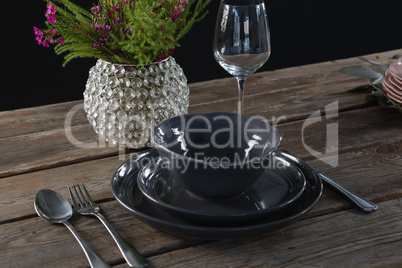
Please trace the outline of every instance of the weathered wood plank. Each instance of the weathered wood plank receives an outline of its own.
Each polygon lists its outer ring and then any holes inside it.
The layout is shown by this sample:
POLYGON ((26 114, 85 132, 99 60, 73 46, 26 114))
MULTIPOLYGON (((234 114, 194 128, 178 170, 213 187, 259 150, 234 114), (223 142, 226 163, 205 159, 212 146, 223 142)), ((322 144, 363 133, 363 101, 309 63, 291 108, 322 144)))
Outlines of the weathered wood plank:
MULTIPOLYGON (((79 142, 84 148, 78 147, 70 142, 67 138, 64 129, 60 129, 27 135, 0 139, 0 144, 2 151, 0 158, 0 177, 8 176, 84 161, 115 155, 125 154, 116 147, 112 147, 108 142, 102 142, 88 124, 71 128, 73 138, 79 142)), ((373 143, 384 144, 390 144, 399 140, 400 136, 395 134, 402 126, 401 115, 376 106, 365 108, 365 112, 360 112, 360 110, 344 112, 328 120, 323 116, 322 121, 302 129, 306 121, 296 121, 278 125, 284 136, 281 146, 297 154, 301 157, 309 155, 302 142, 318 151, 324 152, 326 145, 326 125, 332 123, 339 123, 339 148, 346 150, 357 147, 363 148, 373 143), (387 121, 395 121, 394 125, 389 125, 387 121), (303 140, 301 133, 305 130, 303 140)), ((315 108, 323 111, 325 106, 315 108)), ((287 118, 283 116, 276 119, 287 118)))
MULTIPOLYGON (((306 118, 318 109, 323 108, 327 105, 332 103, 338 101, 340 111, 355 109, 361 107, 375 105, 372 103, 366 103, 365 98, 366 92, 362 91, 349 91, 359 86, 365 85, 366 81, 356 78, 349 78, 342 80, 326 80, 320 83, 314 84, 305 84, 278 90, 269 90, 261 89, 259 94, 245 94, 245 114, 250 115, 261 116, 270 121, 281 119, 281 121, 291 121, 306 118)), ((189 113, 200 113, 210 111, 236 112, 237 106, 237 96, 229 99, 212 101, 201 105, 194 105, 189 107, 189 113)))
MULTIPOLYGON (((34 217, 14 222, 0 225, 0 267, 78 267, 89 266, 86 258, 81 248, 72 235, 63 225, 52 224, 38 217, 34 217)), ((200 241, 178 237, 161 232, 142 223, 130 216, 118 205, 116 201, 101 204, 101 211, 113 226, 126 241, 143 255, 149 256, 158 254, 176 249, 188 247, 200 243, 200 241)), ((96 253, 111 264, 125 263, 122 256, 110 235, 97 218, 74 214, 70 221, 84 239, 96 253)), ((65 189, 59 192, 67 197, 65 189)))
MULTIPOLYGON (((265 91, 269 91, 273 92, 280 91, 287 88, 295 88, 308 85, 325 83, 326 81, 337 80, 342 80, 350 78, 346 75, 339 73, 339 69, 344 67, 356 65, 368 65, 354 56, 353 58, 344 59, 294 67, 265 72, 257 73, 252 75, 247 79, 245 92, 246 96, 250 96, 254 94, 260 94, 265 91)), ((208 81, 191 84, 192 105, 204 105, 211 102, 216 103, 237 98, 237 88, 235 78, 229 78, 208 81)), ((375 60, 377 56, 384 57, 391 57, 397 54, 402 54, 402 49, 389 51, 362 56, 375 60)))
MULTIPOLYGON (((66 116, 73 107, 82 104, 82 100, 74 101, 55 104, 30 108, 22 109, 0 112, 0 139, 8 137, 12 137, 43 132, 63 128, 66 116)), ((77 112, 73 118, 73 125, 81 125, 87 123, 85 112, 82 109, 77 111, 77 112)))
MULTIPOLYGON (((378 211, 368 214, 348 210, 303 219, 277 232, 249 239, 211 242, 181 238, 158 231, 136 220, 120 209, 116 209, 116 201, 101 204, 103 212, 121 235, 135 248, 150 259, 153 267, 213 267, 229 265, 233 267, 296 267, 313 265, 326 266, 333 264, 351 266, 383 267, 391 263, 402 263, 402 254, 400 250, 402 243, 401 201, 397 199, 381 203, 378 211)), ((68 230, 61 226, 54 226, 37 217, 8 224, 0 225, 0 242, 2 254, 0 261, 0 267, 41 267, 45 262, 53 267, 76 267, 86 265, 86 260, 80 248, 68 230)), ((96 219, 75 215, 71 222, 100 256, 119 267, 127 267, 109 235, 96 219)))
MULTIPOLYGON (((111 146, 108 142, 102 143, 86 121, 86 119, 81 120, 78 118, 86 116, 84 114, 75 117, 80 122, 85 121, 84 125, 74 126, 66 129, 60 128, 45 130, 35 133, 3 138, 0 139, 0 145, 3 152, 0 156, 0 177, 8 176, 24 172, 51 167, 56 165, 71 163, 80 159, 91 158, 98 158, 104 155, 115 155, 119 152, 117 148, 108 148, 111 146), (67 138, 66 131, 71 129, 73 141, 77 140, 81 147, 84 145, 90 148, 80 148, 71 143, 67 138), (15 143, 19 143, 19 147, 15 148, 15 143), (46 165, 42 164, 44 159, 46 159, 46 165)), ((283 105, 292 105, 292 109, 276 106, 280 110, 284 112, 283 114, 271 113, 272 109, 266 109, 267 106, 266 95, 263 99, 261 96, 255 97, 255 104, 250 106, 254 114, 267 117, 268 120, 279 119, 299 116, 302 114, 308 114, 315 111, 311 109, 318 109, 332 100, 328 100, 323 94, 317 102, 311 101, 311 106, 306 107, 303 103, 303 99, 295 99, 292 94, 287 94, 287 101, 282 101, 283 105)), ((360 97, 354 98, 351 95, 343 94, 345 102, 341 102, 342 106, 347 107, 360 102, 360 97)), ((311 91, 304 96, 317 93, 311 91)), ((224 107, 236 107, 233 101, 233 105, 229 105, 224 107)), ((220 105, 222 111, 224 106, 220 105)))
MULTIPOLYGON (((360 178, 370 177, 374 174, 379 177, 390 176, 396 180, 400 179, 400 169, 402 165, 402 137, 398 134, 402 126, 401 114, 392 113, 379 107, 366 108, 364 112, 357 110, 341 113, 339 117, 324 121, 316 126, 306 130, 303 141, 301 135, 303 121, 290 122, 279 126, 284 136, 281 146, 299 157, 312 160, 314 159, 304 146, 303 142, 314 150, 324 153, 326 148, 326 124, 339 122, 339 165, 335 167, 330 167, 317 160, 312 162, 316 167, 332 175, 345 177, 343 183, 349 183, 348 179, 359 181, 353 186, 357 189, 361 188, 367 190, 361 194, 374 198, 401 192, 399 187, 390 189, 375 178, 371 178, 366 182, 360 178), (393 121, 392 126, 387 123, 393 121)), ((118 155, 117 149, 113 148, 74 149, 67 150, 56 143, 58 139, 53 139, 53 144, 41 137, 40 140, 47 146, 37 146, 37 140, 30 139, 15 141, 25 146, 15 147, 11 142, 8 148, 17 148, 23 150, 2 153, 5 162, 11 170, 3 170, 3 174, 8 174, 15 170, 19 171, 25 169, 30 171, 41 168, 46 169, 38 172, 33 172, 0 179, 0 203, 4 209, 0 210, 0 221, 21 217, 31 210, 31 198, 38 189, 34 185, 47 185, 51 188, 62 189, 67 185, 80 181, 94 183, 98 197, 102 196, 111 197, 108 187, 112 174, 117 168, 129 156, 124 154, 118 155), (96 154, 100 158, 108 156, 108 153, 116 157, 96 160, 96 154), (64 167, 48 169, 53 166, 60 165, 60 163, 66 163, 64 167), (7 211, 13 211, 12 215, 7 211)), ((399 185, 397 181, 392 181, 393 185, 399 185)))
POLYGON ((10 176, 18 174, 55 167, 56 166, 65 165, 82 161, 86 161, 118 154, 120 149, 106 142, 102 142, 89 127, 89 125, 71 128, 73 143, 68 140, 64 129, 60 128, 50 131, 0 139, 0 147, 2 151, 0 158, 0 177, 10 176))
POLYGON ((119 157, 108 158, 85 162, 65 166, 57 168, 48 169, 36 172, 4 178, 0 180, 0 205, 2 208, 0 211, 0 223, 8 220, 34 214, 33 206, 33 202, 36 192, 42 189, 44 185, 48 188, 62 193, 66 193, 66 186, 81 182, 85 183, 89 188, 95 200, 112 198, 110 187, 110 181, 114 172, 125 160, 119 160, 119 157))
MULTIPOLYGON (((379 203, 379 210, 371 214, 363 214, 354 208, 349 210, 350 204, 332 191, 325 188, 323 196, 315 208, 302 220, 275 233, 243 240, 210 242, 182 238, 163 233, 140 222, 126 213, 113 198, 110 189, 110 179, 115 169, 135 151, 124 151, 120 160, 118 149, 103 144, 90 128, 82 111, 74 117, 72 130, 75 138, 81 142, 95 145, 89 148, 78 148, 67 140, 63 127, 66 113, 78 102, 0 113, 0 216, 0 267, 41 267, 48 264, 53 267, 75 267, 88 265, 85 257, 74 238, 64 226, 53 226, 36 216, 33 207, 33 199, 36 192, 44 187, 53 189, 68 197, 65 186, 78 182, 85 182, 93 196, 100 204, 104 214, 128 242, 149 258, 155 267, 275 267, 330 266, 335 263, 339 266, 390 267, 402 267, 402 229, 401 216, 402 178, 400 172, 402 165, 401 115, 391 112, 380 107, 364 107, 364 94, 347 92, 347 88, 363 84, 361 80, 345 76, 337 72, 340 67, 362 63, 355 59, 342 60, 340 64, 326 63, 258 74, 251 79, 247 99, 250 105, 246 113, 262 115, 266 117, 283 115, 287 117, 279 127, 284 134, 282 146, 298 156, 308 160, 315 167, 358 194, 379 203), (339 165, 331 167, 312 157, 302 142, 321 153, 326 149, 326 126, 337 123, 339 127, 339 165), (308 116, 337 99, 341 113, 328 119, 323 113, 321 122, 302 128, 308 116), (268 91, 268 87, 275 86, 274 91, 268 91), (50 120, 52 113, 56 121, 50 120), (270 103, 276 96, 277 102, 270 103)), ((232 91, 228 79, 195 84, 191 99, 195 100, 189 110, 202 112, 220 109, 232 109, 236 99, 236 90, 232 91), (223 91, 212 90, 220 83, 226 84, 223 91)), ((97 220, 75 215, 72 222, 97 252, 111 264, 118 267, 127 267, 109 235, 97 220)), ((388 52, 390 56, 402 51, 388 52)))
MULTIPOLYGON (((320 160, 316 159, 308 162, 315 168, 352 191, 375 202, 379 202, 402 197, 402 176, 401 172, 402 168, 402 142, 401 139, 398 143, 368 146, 364 148, 357 148, 354 150, 339 154, 339 163, 337 167, 330 166, 320 160)), ((338 210, 347 206, 354 207, 345 199, 339 200, 339 194, 324 186, 324 192, 327 193, 326 198, 322 200, 323 205, 330 207, 332 210, 336 210, 334 206, 339 206, 338 210), (327 200, 330 204, 326 204, 327 200)))
POLYGON ((290 226, 269 235, 247 240, 223 241, 211 243, 183 249, 150 258, 154 267, 235 267, 331 267, 335 264, 339 267, 399 267, 402 263, 402 223, 400 219, 402 215, 400 200, 393 200, 384 203, 383 207, 374 213, 369 214, 347 211, 302 220, 290 226))
MULTIPOLYGON (((94 200, 99 200, 113 198, 110 189, 110 180, 114 172, 130 155, 112 157, 85 162, 4 178, 0 180, 0 207, 0 222, 5 222, 25 216, 34 214, 32 203, 35 193, 45 185, 52 190, 65 192, 65 186, 80 182, 86 183, 93 193, 94 200)), ((356 192, 370 199, 387 200, 391 197, 397 197, 402 195, 402 179, 400 173, 402 166, 402 155, 400 149, 402 145, 402 140, 399 136, 399 141, 388 145, 392 149, 388 150, 383 145, 366 143, 366 148, 361 148, 357 142, 357 149, 344 152, 339 155, 339 165, 332 168, 319 160, 311 159, 310 163, 315 167, 356 192)), ((320 202, 319 211, 328 210, 339 210, 350 204, 329 191, 328 201, 320 202)), ((302 151, 292 149, 290 151, 299 157, 302 151)), ((389 135, 385 132, 384 136, 389 135)))
MULTIPOLYGON (((77 123, 73 124, 71 128, 51 128, 47 130, 42 129, 41 132, 10 137, 0 138, 0 144, 3 154, 0 155, 0 177, 8 176, 40 169, 77 162, 81 159, 91 159, 118 154, 118 148, 112 146, 107 142, 103 142, 94 132, 86 120, 82 110, 80 114, 76 115, 74 119, 77 123), (77 141, 83 148, 78 147, 67 139, 66 130, 71 130, 73 141, 77 141), (15 147, 16 142, 19 146, 15 147), (83 122, 83 125, 78 125, 83 122)), ((269 105, 270 100, 275 98, 273 94, 267 93, 263 96, 254 96, 248 100, 252 103, 247 110, 249 113, 264 117, 271 122, 280 121, 291 121, 297 118, 302 118, 306 117, 319 109, 324 109, 326 105, 331 104, 334 100, 338 100, 339 104, 339 109, 346 109, 363 103, 364 94, 338 92, 338 85, 334 83, 327 86, 325 91, 321 90, 321 86, 312 86, 292 92, 292 89, 288 89, 289 93, 282 92, 281 99, 277 100, 278 104, 269 105), (311 104, 306 106, 304 102, 308 102, 311 104)), ((213 108, 214 104, 206 105, 204 111, 219 110, 230 110, 229 107, 235 107, 235 101, 226 103, 228 105, 219 105, 219 108, 213 108)), ((196 108, 191 108, 189 112, 195 112, 196 108)), ((61 119, 60 114, 57 118, 61 119)))
POLYGON ((307 125, 307 120, 287 123, 277 126, 283 132, 283 139, 280 146, 302 157, 312 157, 310 151, 314 150, 323 155, 328 150, 344 152, 354 150, 359 151, 369 146, 373 146, 379 148, 385 146, 391 146, 397 154, 401 155, 401 136, 399 133, 402 128, 402 114, 395 113, 377 106, 364 109, 354 110, 342 113, 333 117, 330 115, 328 119, 323 115, 322 120, 311 125, 307 125), (338 145, 333 142, 327 142, 327 134, 337 138, 338 145), (329 126, 333 126, 335 130, 328 130, 329 126), (337 131, 334 126, 338 127, 337 131))
MULTIPOLYGON (((0 145, 3 152, 0 156, 0 177, 15 175, 21 173, 72 163, 87 159, 93 159, 118 154, 118 148, 109 148, 109 143, 102 143, 86 121, 84 110, 79 110, 73 118, 71 129, 75 139, 86 144, 95 144, 90 148, 79 148, 67 140, 64 127, 64 123, 67 113, 80 102, 72 102, 60 104, 0 113, 1 132, 0 137, 0 145), (20 144, 16 151, 14 144, 20 144)), ((339 110, 345 110, 364 104, 364 94, 347 92, 348 89, 361 84, 361 80, 342 75, 338 71, 339 65, 332 63, 323 63, 314 65, 299 67, 298 73, 293 68, 275 71, 280 74, 270 76, 270 72, 257 74, 250 84, 256 91, 245 98, 249 103, 246 107, 246 113, 263 116, 270 120, 281 120, 285 117, 289 121, 306 117, 318 109, 322 109, 335 100, 339 100, 339 110), (264 92, 264 87, 272 87, 276 89, 264 92), (326 77, 328 73, 332 78, 326 77), (339 80, 340 76, 346 77, 339 80), (306 101, 310 105, 305 105, 306 101)), ((234 111, 236 98, 228 98, 219 99, 221 96, 213 96, 215 102, 210 99, 201 101, 203 95, 216 94, 214 89, 216 83, 212 81, 196 85, 191 97, 203 105, 194 104, 190 108, 190 112, 202 112, 215 110, 234 111), (207 90, 210 94, 204 94, 207 90)), ((347 59, 344 64, 346 65, 356 61, 356 59, 347 59)), ((223 79, 217 82, 227 84, 227 80, 223 79)))

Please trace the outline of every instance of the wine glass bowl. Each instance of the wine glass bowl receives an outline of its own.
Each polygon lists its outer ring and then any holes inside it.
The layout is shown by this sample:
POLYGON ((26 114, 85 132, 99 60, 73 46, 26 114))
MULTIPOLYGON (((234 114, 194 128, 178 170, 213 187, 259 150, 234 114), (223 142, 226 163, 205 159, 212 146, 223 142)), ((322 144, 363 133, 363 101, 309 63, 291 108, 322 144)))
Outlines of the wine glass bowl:
POLYGON ((271 49, 269 29, 264 0, 222 0, 219 8, 215 31, 214 42, 213 46, 215 59, 228 73, 236 77, 238 82, 239 97, 238 102, 238 112, 243 114, 243 96, 245 79, 260 68, 270 57, 271 49))

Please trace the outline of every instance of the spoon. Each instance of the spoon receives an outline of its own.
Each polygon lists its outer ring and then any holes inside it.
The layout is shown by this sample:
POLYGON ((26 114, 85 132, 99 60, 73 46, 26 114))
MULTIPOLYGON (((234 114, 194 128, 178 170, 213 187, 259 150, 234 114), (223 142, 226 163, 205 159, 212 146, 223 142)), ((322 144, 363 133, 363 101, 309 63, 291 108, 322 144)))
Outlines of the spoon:
POLYGON ((97 268, 110 267, 107 263, 102 260, 84 241, 73 227, 68 221, 71 217, 73 213, 71 206, 65 198, 56 192, 48 189, 44 189, 37 192, 34 203, 35 210, 40 217, 52 223, 61 223, 65 225, 71 232, 77 240, 81 246, 91 266, 97 268))
MULTIPOLYGON (((316 170, 315 170, 318 174, 324 183, 340 193, 341 194, 363 211, 367 212, 371 212, 377 210, 378 206, 374 203, 352 192, 341 185, 337 183, 325 175, 320 172, 316 170)), ((285 150, 281 149, 283 150, 277 150, 275 153, 283 156, 288 158, 297 163, 302 163, 306 165, 305 162, 295 157, 290 153, 285 150)))

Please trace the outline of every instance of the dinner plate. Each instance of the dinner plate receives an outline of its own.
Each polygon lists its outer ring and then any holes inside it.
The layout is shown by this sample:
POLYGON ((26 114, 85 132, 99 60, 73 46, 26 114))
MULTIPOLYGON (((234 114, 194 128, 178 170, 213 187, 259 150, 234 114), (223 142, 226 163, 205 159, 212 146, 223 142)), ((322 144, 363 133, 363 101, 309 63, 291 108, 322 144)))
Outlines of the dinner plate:
POLYGON ((176 235, 187 237, 202 239, 211 239, 211 240, 240 238, 259 235, 277 230, 294 222, 311 210, 318 201, 322 193, 322 183, 317 172, 304 162, 295 162, 282 156, 274 156, 294 164, 299 168, 306 178, 306 187, 299 199, 288 208, 278 213, 261 218, 257 220, 252 220, 245 222, 223 223, 198 223, 186 220, 159 209, 148 200, 139 189, 137 183, 137 176, 140 169, 158 156, 157 151, 153 149, 133 157, 125 162, 117 169, 112 178, 111 183, 111 190, 117 201, 133 216, 147 224, 163 231, 176 235))
POLYGON ((210 199, 199 197, 184 189, 175 177, 171 176, 167 169, 164 167, 164 163, 160 158, 156 157, 148 165, 141 169, 138 174, 137 181, 138 186, 141 191, 153 204, 159 208, 191 221, 202 222, 230 222, 252 220, 267 216, 289 207, 294 202, 301 196, 305 188, 306 182, 304 174, 295 165, 284 159, 278 158, 272 158, 264 172, 251 188, 247 190, 242 194, 236 197, 228 199, 210 199))

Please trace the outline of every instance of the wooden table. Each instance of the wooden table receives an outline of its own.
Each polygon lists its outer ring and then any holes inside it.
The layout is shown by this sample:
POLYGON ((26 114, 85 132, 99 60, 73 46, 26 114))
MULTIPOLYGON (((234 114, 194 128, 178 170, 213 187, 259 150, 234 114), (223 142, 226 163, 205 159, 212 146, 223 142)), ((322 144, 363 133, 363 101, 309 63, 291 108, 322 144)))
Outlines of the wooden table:
MULTIPOLYGON (((98 146, 99 140, 92 130, 82 109, 73 115, 70 131, 83 146, 77 148, 66 138, 65 119, 71 109, 83 102, 77 101, 0 113, 0 267, 81 267, 89 265, 76 240, 64 226, 50 224, 37 216, 33 206, 34 195, 40 189, 49 188, 57 191, 69 200, 66 186, 82 181, 86 184, 95 200, 100 204, 102 212, 129 243, 149 259, 153 267, 367 267, 402 267, 402 151, 402 115, 365 101, 365 92, 351 89, 367 84, 366 80, 348 76, 337 72, 341 67, 365 64, 356 58, 347 59, 254 74, 247 80, 245 113, 249 115, 259 115, 279 123, 278 127, 285 135, 280 148, 285 148, 356 193, 379 204, 379 210, 369 214, 361 212, 332 190, 325 187, 323 195, 316 206, 301 220, 278 231, 246 239, 226 241, 208 241, 182 238, 159 231, 130 216, 113 197, 110 187, 111 177, 121 163, 143 150, 121 150, 110 145, 98 146), (301 141, 317 151, 324 152, 326 147, 326 127, 330 124, 338 124, 339 162, 336 168, 326 164, 311 155, 301 141), (339 110, 337 115, 325 117, 324 108, 337 101, 339 110), (303 125, 312 114, 319 110, 322 114, 321 121, 310 126, 303 125)), ((190 113, 213 111, 236 111, 236 85, 234 77, 191 84, 190 113)), ((97 219, 81 216, 75 213, 71 222, 96 252, 114 267, 128 267, 112 239, 97 219)), ((396 54, 402 54, 402 49, 366 56, 374 60, 376 56, 390 57, 396 54)))

